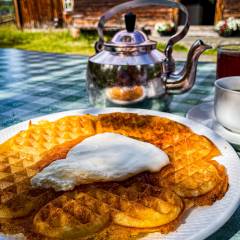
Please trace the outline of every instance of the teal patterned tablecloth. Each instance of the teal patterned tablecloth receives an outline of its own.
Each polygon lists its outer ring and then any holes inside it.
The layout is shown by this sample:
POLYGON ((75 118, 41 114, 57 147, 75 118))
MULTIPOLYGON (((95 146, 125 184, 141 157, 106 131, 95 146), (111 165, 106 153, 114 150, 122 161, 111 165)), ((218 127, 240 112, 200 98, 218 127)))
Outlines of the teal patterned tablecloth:
MULTIPOLYGON (((0 49, 0 129, 4 128, 22 121, 39 116, 55 112, 91 107, 88 98, 85 86, 85 81, 87 57, 75 55, 65 55, 23 51, 11 49, 0 49)), ((182 95, 174 96, 170 105, 168 111, 172 113, 184 116, 192 106, 207 101, 211 101, 214 95, 215 63, 199 63, 196 83, 192 90, 182 95)), ((228 222, 217 232, 207 239, 209 240, 223 240, 230 239, 235 240, 240 239, 240 207, 228 222)), ((157 102, 150 108, 158 111, 160 107, 157 102)), ((240 146, 234 146, 236 150, 240 153, 240 146)), ((175 239, 179 240, 185 239, 175 239)))

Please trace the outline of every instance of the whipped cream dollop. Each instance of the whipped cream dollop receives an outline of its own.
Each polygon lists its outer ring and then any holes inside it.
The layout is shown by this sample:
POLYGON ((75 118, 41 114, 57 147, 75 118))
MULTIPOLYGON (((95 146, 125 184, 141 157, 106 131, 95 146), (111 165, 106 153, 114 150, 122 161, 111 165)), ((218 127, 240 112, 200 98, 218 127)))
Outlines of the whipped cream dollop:
POLYGON ((75 186, 82 184, 87 184, 96 182, 121 181, 144 171, 156 172, 169 163, 169 159, 167 154, 152 144, 136 140, 119 134, 111 133, 102 133, 87 138, 77 145, 72 148, 68 153, 66 159, 57 160, 53 162, 32 178, 31 182, 34 187, 53 188, 57 191, 65 191, 74 189, 75 186))

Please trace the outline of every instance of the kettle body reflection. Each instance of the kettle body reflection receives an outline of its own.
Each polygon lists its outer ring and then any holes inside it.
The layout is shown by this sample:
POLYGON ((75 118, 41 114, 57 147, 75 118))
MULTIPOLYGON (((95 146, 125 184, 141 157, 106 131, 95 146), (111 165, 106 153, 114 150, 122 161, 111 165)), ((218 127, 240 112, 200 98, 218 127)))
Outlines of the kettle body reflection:
POLYGON ((87 88, 89 93, 90 101, 96 106, 132 106, 141 103, 145 104, 149 99, 164 105, 167 103, 169 95, 183 93, 191 89, 195 82, 198 59, 202 52, 211 47, 198 40, 194 43, 189 51, 186 62, 180 71, 175 71, 175 62, 172 56, 173 45, 184 37, 187 33, 189 28, 188 13, 185 7, 180 3, 168 0, 135 0, 118 5, 106 12, 101 18, 98 25, 98 29, 99 39, 95 46, 96 54, 89 58, 87 72, 87 88), (149 40, 144 33, 135 29, 135 24, 136 16, 131 13, 125 15, 126 30, 119 31, 110 42, 104 42, 104 38, 103 31, 105 22, 116 14, 133 8, 149 6, 150 5, 160 5, 165 7, 178 8, 184 12, 186 16, 185 24, 181 31, 170 38, 167 44, 164 53, 156 49, 157 42, 149 40))

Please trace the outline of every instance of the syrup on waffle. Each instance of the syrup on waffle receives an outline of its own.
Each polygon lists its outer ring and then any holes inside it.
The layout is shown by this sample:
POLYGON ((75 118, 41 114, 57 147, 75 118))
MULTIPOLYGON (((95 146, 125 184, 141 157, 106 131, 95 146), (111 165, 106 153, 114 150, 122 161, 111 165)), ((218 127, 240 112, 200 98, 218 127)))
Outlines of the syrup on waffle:
POLYGON ((132 113, 112 113, 110 114, 100 114, 96 120, 96 129, 97 133, 109 132, 113 132, 117 133, 131 137, 154 144, 162 149, 164 149, 182 140, 187 138, 192 135, 192 131, 185 126, 179 123, 172 121, 168 119, 149 115, 140 115, 132 113))

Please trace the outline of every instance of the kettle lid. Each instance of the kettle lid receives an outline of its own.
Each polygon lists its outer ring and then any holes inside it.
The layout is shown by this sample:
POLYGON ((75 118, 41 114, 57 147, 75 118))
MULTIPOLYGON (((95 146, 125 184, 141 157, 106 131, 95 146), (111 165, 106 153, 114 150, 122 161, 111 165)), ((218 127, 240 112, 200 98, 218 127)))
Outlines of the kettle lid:
POLYGON ((133 51, 145 51, 155 49, 157 43, 154 41, 149 40, 146 35, 142 32, 137 30, 135 30, 135 25, 136 17, 133 13, 129 13, 125 15, 125 20, 126 30, 118 31, 120 32, 116 33, 110 42, 104 43, 104 46, 105 50, 117 52, 123 52, 127 51, 128 52, 132 50, 133 51))

